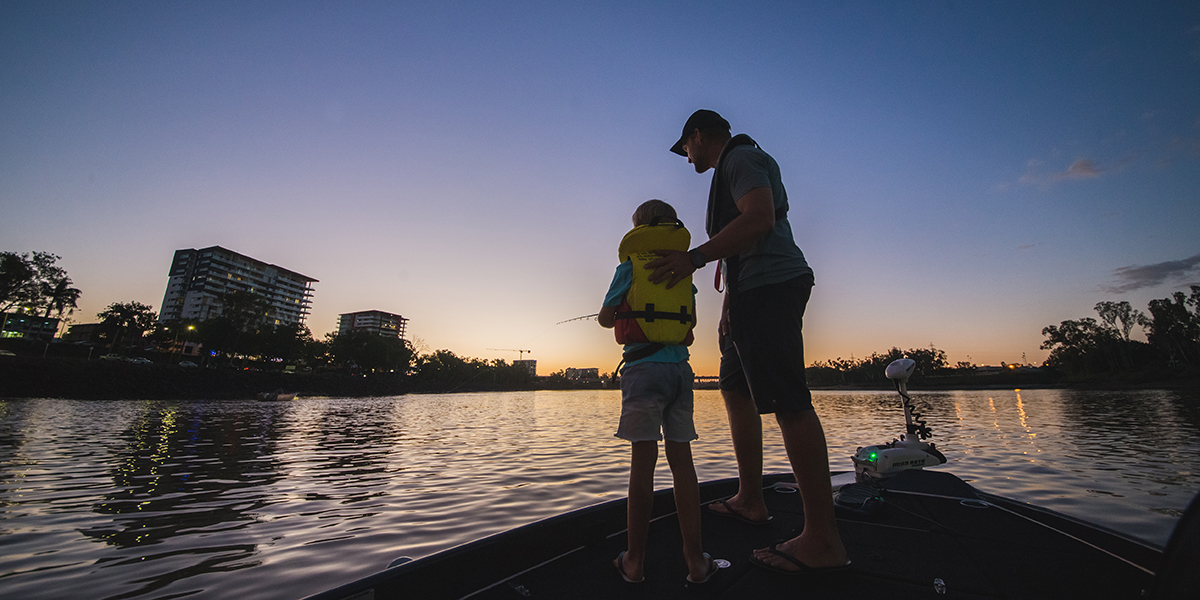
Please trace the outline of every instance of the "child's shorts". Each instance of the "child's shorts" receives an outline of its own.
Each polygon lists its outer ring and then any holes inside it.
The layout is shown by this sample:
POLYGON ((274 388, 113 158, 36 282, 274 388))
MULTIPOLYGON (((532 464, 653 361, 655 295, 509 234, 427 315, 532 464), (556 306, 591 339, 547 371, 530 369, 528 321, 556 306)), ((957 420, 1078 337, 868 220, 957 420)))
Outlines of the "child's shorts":
POLYGON ((621 373, 622 411, 616 437, 633 442, 665 440, 686 443, 697 439, 693 418, 693 372, 687 361, 677 363, 643 362, 626 367, 621 373))

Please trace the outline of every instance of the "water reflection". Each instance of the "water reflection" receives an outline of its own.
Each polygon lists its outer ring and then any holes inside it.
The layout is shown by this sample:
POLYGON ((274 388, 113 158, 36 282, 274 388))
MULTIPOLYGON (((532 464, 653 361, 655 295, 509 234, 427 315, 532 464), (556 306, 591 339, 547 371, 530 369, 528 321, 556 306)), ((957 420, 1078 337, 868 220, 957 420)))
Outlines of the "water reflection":
MULTIPOLYGON (((0 527, 6 550, 0 558, 0 598, 237 597, 294 598, 376 571, 400 555, 420 556, 544 517, 625 495, 629 445, 613 436, 620 407, 619 391, 598 391, 439 395, 357 399, 317 398, 286 402, 81 402, 54 400, 0 400, 0 527)), ((1162 544, 1200 481, 1190 461, 1200 450, 1200 401, 1174 392, 1080 392, 1053 390, 912 393, 949 464, 942 466, 984 489, 1072 514, 1162 544)), ((889 441, 905 429, 901 404, 895 392, 819 392, 814 399, 824 423, 834 470, 852 470, 849 458, 859 446, 889 441)), ((709 480, 736 475, 723 405, 716 391, 699 391, 695 402, 699 440, 692 445, 699 475, 709 480)), ((776 425, 764 419, 765 465, 772 472, 789 468, 776 425)), ((660 460, 656 485, 670 486, 669 468, 660 460)))
POLYGON ((105 524, 79 529, 83 535, 123 550, 96 562, 101 569, 121 569, 137 564, 137 586, 113 597, 134 597, 167 587, 175 581, 205 573, 234 571, 260 565, 256 556, 257 544, 247 539, 235 544, 236 532, 252 527, 258 521, 256 513, 272 500, 263 487, 281 479, 278 462, 273 458, 278 431, 271 412, 223 410, 221 405, 183 404, 145 402, 109 448, 113 491, 103 495, 92 511, 112 518, 105 524), (221 538, 215 545, 202 542, 202 538, 221 538))

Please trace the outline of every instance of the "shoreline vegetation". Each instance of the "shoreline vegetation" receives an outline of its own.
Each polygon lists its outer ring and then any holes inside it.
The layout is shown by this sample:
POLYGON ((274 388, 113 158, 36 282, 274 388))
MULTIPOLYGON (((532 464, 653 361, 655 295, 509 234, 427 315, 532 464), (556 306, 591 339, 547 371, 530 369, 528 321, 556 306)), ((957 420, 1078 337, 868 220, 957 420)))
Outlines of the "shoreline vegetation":
MULTIPOLYGON (((358 397, 505 391, 595 389, 606 387, 606 381, 575 381, 559 375, 506 379, 497 370, 486 371, 464 378, 449 378, 433 381, 401 373, 352 374, 333 371, 295 372, 197 368, 158 364, 145 365, 73 358, 2 356, 0 360, 0 398, 53 398, 87 400, 253 400, 258 393, 281 389, 301 396, 358 397)), ((915 378, 910 385, 914 391, 1057 388, 1076 389, 1157 389, 1200 390, 1200 372, 1117 374, 1107 377, 1069 377, 1053 369, 1011 370, 992 373, 962 374, 915 378)), ((893 390, 893 384, 882 377, 875 381, 811 386, 816 391, 893 390)))

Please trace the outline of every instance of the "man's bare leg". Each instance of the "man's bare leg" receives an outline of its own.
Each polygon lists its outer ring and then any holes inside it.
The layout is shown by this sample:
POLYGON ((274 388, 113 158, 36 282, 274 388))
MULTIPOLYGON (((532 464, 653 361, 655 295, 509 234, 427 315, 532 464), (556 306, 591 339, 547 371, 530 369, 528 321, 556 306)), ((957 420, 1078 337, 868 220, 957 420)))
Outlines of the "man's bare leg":
MULTIPOLYGON (((739 488, 737 494, 727 501, 730 506, 742 516, 753 521, 764 521, 769 517, 763 494, 763 450, 762 421, 753 398, 747 392, 722 390, 722 395, 725 403, 739 475, 739 488)), ((720 504, 709 507, 715 512, 726 512, 720 504)))
MULTIPOLYGON (((810 410, 798 413, 777 413, 776 417, 780 427, 788 456, 801 493, 805 520, 803 530, 799 536, 780 544, 779 550, 794 557, 807 566, 815 568, 838 566, 846 563, 847 555, 838 531, 834 511, 826 441, 820 421, 815 411, 810 410)), ((796 570, 795 566, 765 549, 754 550, 754 556, 762 561, 786 570, 796 570)))

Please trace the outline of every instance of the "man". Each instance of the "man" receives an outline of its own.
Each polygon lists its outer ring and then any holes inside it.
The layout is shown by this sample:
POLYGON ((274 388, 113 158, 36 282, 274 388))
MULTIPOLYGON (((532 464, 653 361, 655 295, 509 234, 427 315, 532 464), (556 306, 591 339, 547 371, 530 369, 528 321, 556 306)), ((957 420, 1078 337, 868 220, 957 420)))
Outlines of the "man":
POLYGON ((729 123, 716 112, 701 109, 691 115, 672 151, 686 157, 699 174, 714 168, 706 227, 710 240, 688 252, 668 251, 645 267, 654 269, 649 280, 672 286, 712 260, 721 259, 726 288, 719 328, 721 350, 720 387, 725 402, 739 471, 739 491, 729 500, 708 505, 713 513, 761 526, 770 520, 762 491, 762 414, 775 413, 803 502, 805 522, 800 536, 754 552, 751 561, 768 569, 790 573, 811 574, 847 569, 850 565, 835 522, 826 443, 804 376, 802 318, 813 284, 813 273, 795 242, 787 216, 789 206, 777 163, 744 133, 731 138, 729 123))

